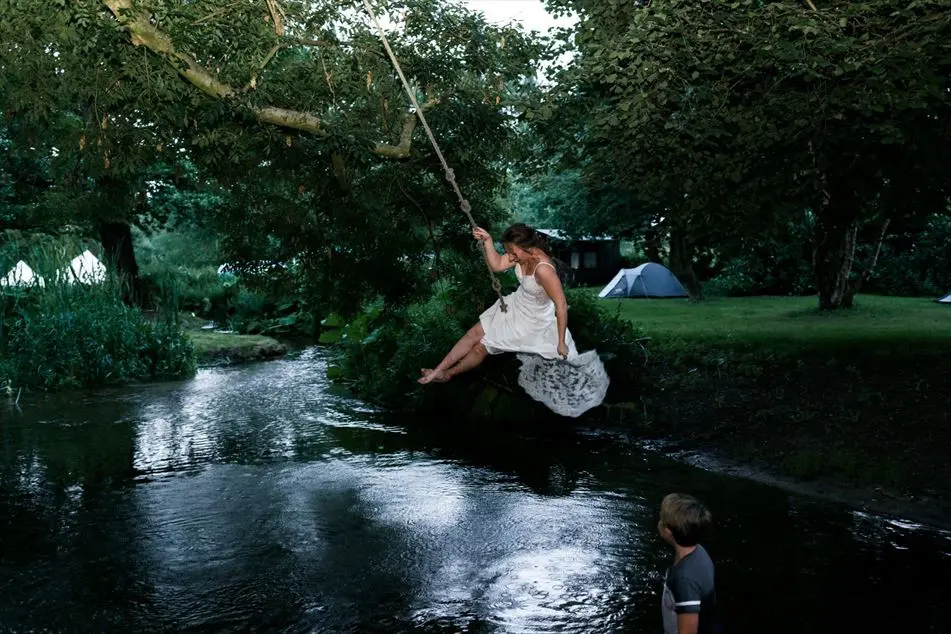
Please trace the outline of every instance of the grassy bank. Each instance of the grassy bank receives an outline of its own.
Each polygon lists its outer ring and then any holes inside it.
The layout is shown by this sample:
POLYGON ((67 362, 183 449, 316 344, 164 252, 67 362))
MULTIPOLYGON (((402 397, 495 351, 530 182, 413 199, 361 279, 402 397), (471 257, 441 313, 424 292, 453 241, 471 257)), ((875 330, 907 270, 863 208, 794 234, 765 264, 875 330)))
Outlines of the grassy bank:
POLYGON ((208 320, 197 318, 183 313, 180 317, 183 329, 193 344, 197 361, 200 366, 235 364, 276 358, 285 355, 287 351, 286 346, 274 338, 260 335, 244 335, 203 329, 208 320))
POLYGON ((199 365, 212 365, 231 364, 270 359, 282 356, 286 353, 286 347, 275 339, 269 337, 257 335, 243 335, 198 331, 189 331, 187 334, 193 343, 199 365))
POLYGON ((613 411, 646 437, 672 440, 679 449, 712 451, 786 477, 882 490, 882 494, 923 500, 951 493, 951 467, 945 457, 951 438, 948 401, 951 382, 951 308, 922 299, 861 296, 854 310, 823 314, 816 311, 814 298, 757 298, 715 299, 695 305, 682 301, 640 300, 604 301, 608 310, 620 305, 621 314, 650 337, 646 380, 639 400, 613 411))

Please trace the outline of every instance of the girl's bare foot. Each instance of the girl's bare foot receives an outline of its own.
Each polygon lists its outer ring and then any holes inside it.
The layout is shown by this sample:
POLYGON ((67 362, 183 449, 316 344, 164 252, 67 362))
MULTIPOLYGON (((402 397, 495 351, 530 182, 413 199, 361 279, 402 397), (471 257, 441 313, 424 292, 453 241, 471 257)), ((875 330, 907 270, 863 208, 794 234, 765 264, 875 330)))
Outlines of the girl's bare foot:
POLYGON ((421 384, 427 384, 431 382, 443 383, 448 381, 449 378, 444 371, 437 371, 429 369, 422 369, 421 372, 423 376, 417 381, 421 384))

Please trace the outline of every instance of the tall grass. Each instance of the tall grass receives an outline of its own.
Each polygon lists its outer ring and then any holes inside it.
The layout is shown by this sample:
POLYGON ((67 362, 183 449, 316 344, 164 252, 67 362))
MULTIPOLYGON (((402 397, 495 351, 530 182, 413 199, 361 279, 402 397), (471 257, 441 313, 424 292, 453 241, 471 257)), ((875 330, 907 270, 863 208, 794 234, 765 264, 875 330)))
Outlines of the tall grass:
POLYGON ((147 319, 140 310, 123 303, 123 283, 111 274, 100 283, 86 284, 71 281, 67 275, 58 274, 79 251, 75 242, 49 240, 39 243, 8 242, 2 245, 4 263, 22 258, 43 280, 43 285, 0 287, 2 314, 0 321, 0 385, 48 391, 112 385, 144 380, 169 379, 191 376, 195 370, 195 357, 192 344, 182 331, 175 310, 160 310, 156 320, 147 319))

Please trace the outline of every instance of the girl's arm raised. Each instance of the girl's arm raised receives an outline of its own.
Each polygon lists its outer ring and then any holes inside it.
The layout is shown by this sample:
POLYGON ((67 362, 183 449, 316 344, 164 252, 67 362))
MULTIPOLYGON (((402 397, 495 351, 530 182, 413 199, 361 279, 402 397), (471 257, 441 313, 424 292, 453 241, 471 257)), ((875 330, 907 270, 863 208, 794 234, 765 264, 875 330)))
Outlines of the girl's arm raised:
POLYGON ((481 242, 491 269, 495 272, 499 272, 504 271, 512 267, 514 263, 509 257, 500 255, 495 248, 493 238, 483 229, 478 227, 473 230, 473 237, 481 242))

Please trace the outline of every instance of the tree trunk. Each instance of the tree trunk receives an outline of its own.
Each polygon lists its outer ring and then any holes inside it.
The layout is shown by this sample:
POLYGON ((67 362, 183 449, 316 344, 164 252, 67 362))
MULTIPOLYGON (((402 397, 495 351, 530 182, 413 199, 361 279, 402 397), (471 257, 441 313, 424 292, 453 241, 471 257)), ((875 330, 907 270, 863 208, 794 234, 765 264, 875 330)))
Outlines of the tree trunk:
POLYGON ((663 259, 661 255, 661 241, 659 232, 651 229, 645 232, 644 243, 645 254, 649 262, 663 264, 663 259))
POLYGON ((816 242, 813 263, 820 310, 834 310, 845 306, 855 252, 857 227, 854 221, 837 220, 819 217, 816 226, 816 242))
POLYGON ((841 305, 846 308, 852 308, 854 304, 854 298, 874 270, 881 253, 882 248, 890 223, 890 219, 885 219, 877 241, 874 252, 870 260, 863 270, 860 276, 849 283, 844 297, 841 305))
POLYGON ((685 235, 682 230, 672 229, 670 235, 669 258, 668 266, 681 282, 687 291, 690 299, 699 302, 702 298, 702 287, 694 269, 694 260, 695 247, 685 235))
POLYGON ((105 222, 100 224, 100 236, 105 252, 105 258, 123 284, 123 298, 126 303, 131 304, 138 303, 141 299, 139 292, 140 288, 137 262, 135 257, 133 240, 130 225, 126 223, 105 222))

